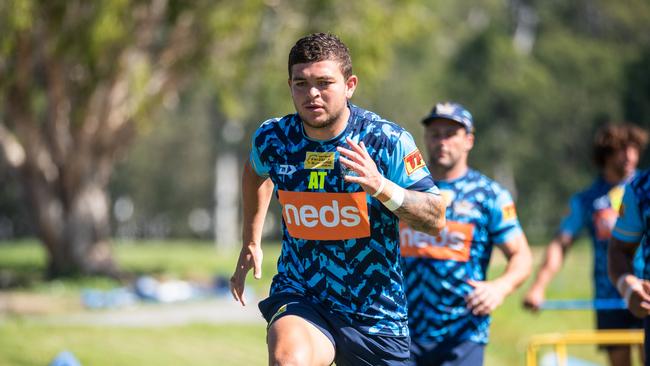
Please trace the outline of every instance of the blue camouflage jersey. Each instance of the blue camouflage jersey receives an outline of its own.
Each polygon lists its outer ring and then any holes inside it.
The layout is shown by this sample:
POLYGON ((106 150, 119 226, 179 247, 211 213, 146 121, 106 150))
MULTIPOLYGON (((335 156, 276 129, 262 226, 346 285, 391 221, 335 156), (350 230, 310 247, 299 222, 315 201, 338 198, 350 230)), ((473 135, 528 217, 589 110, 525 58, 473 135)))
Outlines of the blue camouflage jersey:
POLYGON ((299 294, 323 305, 369 334, 404 336, 408 334, 406 305, 400 264, 398 234, 398 218, 380 202, 364 192, 360 185, 344 182, 343 175, 355 173, 347 170, 340 164, 336 146, 349 148, 346 136, 357 143, 363 142, 381 174, 401 187, 418 191, 439 193, 427 168, 410 134, 399 126, 359 107, 348 104, 351 114, 345 130, 333 139, 325 141, 311 139, 305 134, 300 116, 293 114, 264 122, 254 134, 250 161, 257 175, 270 177, 275 185, 275 193, 282 206, 282 248, 278 263, 278 273, 273 279, 270 294, 299 294))
MULTIPOLYGON (((587 189, 576 194, 570 199, 570 212, 563 219, 560 226, 560 232, 573 238, 577 238, 583 228, 587 227, 593 246, 593 265, 594 293, 596 299, 621 299, 620 295, 608 277, 607 258, 608 243, 615 223, 618 216, 618 212, 623 196, 625 181, 618 184, 611 184, 605 181, 602 177, 598 177, 587 189)), ((635 268, 642 264, 636 260, 635 268)))
POLYGON ((648 242, 650 234, 650 170, 646 170, 639 174, 626 186, 622 204, 620 208, 620 215, 615 225, 612 236, 621 241, 631 243, 640 243, 640 248, 637 252, 635 259, 639 258, 643 262, 640 277, 650 281, 650 243, 648 242))
POLYGON ((447 204, 446 216, 447 224, 441 235, 434 237, 414 230, 402 224, 400 236, 408 304, 409 326, 412 339, 422 341, 471 341, 483 344, 487 343, 490 320, 490 316, 474 316, 467 308, 465 298, 473 289, 468 280, 484 281, 494 245, 503 244, 523 234, 511 195, 497 183, 471 168, 467 174, 456 180, 435 182, 447 204))

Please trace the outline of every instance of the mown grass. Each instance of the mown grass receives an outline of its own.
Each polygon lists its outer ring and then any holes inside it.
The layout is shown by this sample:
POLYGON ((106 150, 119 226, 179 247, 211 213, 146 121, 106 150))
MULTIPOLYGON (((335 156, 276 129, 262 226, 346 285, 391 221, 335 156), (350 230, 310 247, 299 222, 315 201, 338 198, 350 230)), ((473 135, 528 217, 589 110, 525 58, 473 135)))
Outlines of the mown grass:
POLYGON ((83 365, 264 365, 266 361, 266 352, 264 346, 263 326, 241 325, 243 326, 193 325, 176 327, 144 328, 65 326, 42 325, 26 321, 10 321, 0 327, 0 365, 47 365, 60 350, 70 350, 83 365))
MULTIPOLYGON (((45 365, 61 350, 71 350, 84 365, 266 365, 265 331, 263 324, 219 325, 195 324, 182 326, 147 328, 54 325, 29 316, 17 314, 0 314, 0 365, 45 365)), ((153 273, 162 277, 205 279, 230 275, 237 259, 237 251, 217 251, 211 243, 186 241, 170 242, 116 243, 115 254, 123 269, 135 273, 153 273)), ((491 330, 491 340, 486 352, 486 366, 523 365, 527 341, 532 334, 578 329, 592 329, 594 315, 588 311, 560 311, 532 314, 523 310, 520 305, 523 292, 529 286, 530 280, 495 312, 491 330)), ((3 291, 4 295, 10 292, 43 295, 60 298, 76 299, 83 287, 109 288, 120 284, 110 280, 95 278, 81 278, 44 283, 41 275, 45 262, 44 253, 34 241, 0 243, 0 277, 13 279, 15 287, 3 291)), ((588 299, 591 295, 591 255, 587 242, 579 242, 571 253, 562 271, 549 288, 548 297, 556 299, 588 299)), ((277 245, 265 245, 264 276, 262 280, 248 282, 260 298, 264 297, 275 269, 278 252, 277 245)), ((597 352, 595 346, 570 347, 570 355, 606 365, 604 354, 597 352)), ((503 270, 504 262, 499 253, 495 251, 490 276, 495 276, 503 270)), ((535 248, 536 266, 541 258, 541 248, 535 248)))

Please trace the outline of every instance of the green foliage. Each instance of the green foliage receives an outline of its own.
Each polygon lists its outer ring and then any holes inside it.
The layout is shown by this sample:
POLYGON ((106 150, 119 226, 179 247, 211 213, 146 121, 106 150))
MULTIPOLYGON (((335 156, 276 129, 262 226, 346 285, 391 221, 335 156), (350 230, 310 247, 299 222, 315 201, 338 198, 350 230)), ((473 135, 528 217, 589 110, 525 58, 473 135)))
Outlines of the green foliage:
MULTIPOLYGON (((521 219, 528 235, 536 241, 552 235, 569 195, 588 184, 596 172, 590 163, 591 139, 596 128, 606 122, 621 120, 625 111, 621 96, 625 94, 624 69, 632 60, 636 60, 643 43, 640 38, 624 39, 618 36, 631 30, 648 28, 630 17, 629 9, 609 12, 620 4, 596 2, 543 2, 530 7, 537 19, 532 31, 534 44, 530 53, 517 49, 515 42, 516 33, 521 26, 521 6, 514 3, 486 10, 489 19, 486 25, 459 41, 457 49, 446 62, 440 84, 442 99, 453 99, 465 104, 475 116, 477 143, 470 157, 471 164, 505 184, 515 194, 521 219)), ((635 79, 642 80, 648 69, 639 67, 635 79)), ((639 5, 636 11, 646 11, 648 7, 639 5)), ((644 105, 638 100, 635 105, 644 105)))
POLYGON ((210 209, 213 201, 211 186, 215 156, 224 151, 236 151, 242 156, 248 155, 248 136, 262 121, 274 116, 281 116, 292 112, 293 108, 287 84, 287 59, 289 50, 298 38, 312 31, 327 31, 339 34, 351 49, 356 71, 361 75, 360 98, 376 94, 378 84, 387 77, 395 59, 392 47, 423 31, 427 23, 409 22, 409 15, 419 14, 424 5, 416 1, 399 3, 388 1, 379 6, 371 2, 269 2, 248 1, 244 2, 227 2, 214 7, 205 17, 209 29, 218 35, 229 29, 232 34, 229 38, 218 36, 214 38, 208 70, 201 74, 207 79, 195 81, 191 90, 180 98, 180 102, 174 110, 161 113, 157 127, 146 131, 146 135, 131 151, 127 161, 119 166, 112 185, 114 199, 126 194, 132 197, 140 220, 153 220, 160 215, 168 217, 174 236, 192 235, 186 225, 187 215, 192 208, 199 207, 210 209), (222 128, 227 123, 243 124, 247 134, 242 144, 222 140, 222 128), (156 185, 147 180, 156 177, 156 185), (157 152, 152 160, 151 151, 157 152))
POLYGON ((34 5, 32 0, 17 0, 13 1, 7 1, 0 3, 0 31, 0 57, 5 58, 13 48, 14 44, 14 40, 8 36, 14 29, 19 31, 27 29, 32 25, 33 19, 32 14, 34 5))
MULTIPOLYGON (((191 207, 212 205, 213 164, 217 154, 227 150, 246 157, 249 136, 262 120, 294 111, 286 83, 288 50, 300 36, 317 31, 334 32, 348 44, 360 83, 353 101, 407 127, 420 140, 420 120, 438 100, 456 100, 466 105, 475 117, 478 141, 470 157, 471 165, 500 181, 513 191, 526 232, 534 239, 548 238, 553 232, 569 195, 589 183, 596 172, 590 158, 591 136, 605 122, 626 119, 650 128, 649 62, 650 36, 650 5, 644 0, 605 1, 598 0, 530 2, 474 1, 322 1, 255 0, 186 2, 169 0, 165 14, 165 26, 155 29, 152 50, 162 49, 180 19, 194 19, 191 39, 201 46, 176 63, 181 75, 176 91, 148 99, 150 81, 168 59, 132 57, 128 80, 136 119, 144 136, 117 170, 112 188, 115 197, 130 193, 144 220, 162 214, 172 217, 175 235, 186 235, 185 218, 191 207), (242 125, 247 134, 242 143, 224 143, 221 132, 226 122, 242 125), (527 52, 514 43, 525 24, 529 27, 533 47, 527 52), (176 94, 181 86, 189 86, 189 93, 176 94), (178 206, 178 214, 168 213, 178 206), (174 165, 168 170, 163 161, 174 165)), ((58 40, 51 54, 71 63, 71 88, 79 90, 73 121, 80 124, 85 96, 119 64, 119 52, 133 46, 146 33, 135 24, 143 3, 125 0, 88 4, 80 1, 48 2, 14 0, 0 3, 0 72, 0 89, 13 75, 8 68, 12 63, 16 33, 31 28, 40 14, 48 14, 47 35, 58 40)), ((30 104, 44 117, 47 113, 47 93, 35 85, 30 104)))
POLYGON ((641 51, 637 59, 633 59, 626 64, 624 71, 625 75, 624 80, 625 85, 624 92, 622 97, 626 120, 639 122, 648 130, 650 130, 650 72, 647 71, 650 69, 650 45, 641 51))

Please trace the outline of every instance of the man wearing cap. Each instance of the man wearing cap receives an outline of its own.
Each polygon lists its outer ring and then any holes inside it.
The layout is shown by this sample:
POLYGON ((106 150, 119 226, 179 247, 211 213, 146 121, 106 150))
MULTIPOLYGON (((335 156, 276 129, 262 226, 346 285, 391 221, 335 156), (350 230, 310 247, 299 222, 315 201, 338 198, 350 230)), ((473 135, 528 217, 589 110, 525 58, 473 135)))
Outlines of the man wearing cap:
POLYGON ((531 256, 527 240, 519 223, 513 201, 508 191, 467 164, 468 155, 474 144, 473 122, 471 113, 458 103, 438 103, 423 121, 428 159, 428 167, 447 204, 446 215, 447 225, 439 236, 431 236, 400 224, 400 239, 408 307, 409 328, 411 337, 411 365, 477 366, 483 364, 484 348, 488 341, 490 315, 514 289, 518 287, 530 274, 531 256), (492 251, 495 246, 503 252, 508 261, 505 271, 500 277, 487 281, 486 274, 492 251))

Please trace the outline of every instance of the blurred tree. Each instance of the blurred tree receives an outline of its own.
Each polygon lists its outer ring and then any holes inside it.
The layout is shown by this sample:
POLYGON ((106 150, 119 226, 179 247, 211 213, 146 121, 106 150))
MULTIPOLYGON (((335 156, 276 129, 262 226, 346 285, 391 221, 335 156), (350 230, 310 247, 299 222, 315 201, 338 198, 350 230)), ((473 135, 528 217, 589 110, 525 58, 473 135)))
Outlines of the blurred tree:
MULTIPOLYGON (((589 182, 595 172, 589 157, 592 132, 603 122, 643 111, 645 62, 640 53, 650 34, 644 14, 648 14, 648 4, 638 0, 611 3, 606 1, 548 2, 490 0, 479 3, 464 0, 452 3, 439 1, 290 1, 270 0, 259 19, 255 40, 237 63, 227 69, 214 62, 209 80, 235 80, 231 83, 208 82, 215 86, 204 103, 214 111, 206 117, 199 110, 209 108, 198 104, 195 112, 180 113, 185 118, 211 118, 216 154, 235 152, 244 158, 250 145, 247 139, 233 143, 222 139, 224 127, 234 123, 243 125, 248 137, 264 118, 290 113, 293 109, 286 87, 286 61, 288 49, 299 36, 312 31, 325 30, 339 34, 351 48, 355 73, 361 77, 353 101, 405 126, 418 138, 421 128, 419 121, 437 101, 451 99, 465 103, 475 115, 477 126, 477 144, 471 158, 473 165, 505 184, 517 195, 520 215, 532 240, 543 242, 556 226, 568 196, 589 182), (622 102, 622 93, 627 93, 627 102, 622 102)), ((148 206, 150 218, 168 209, 162 198, 153 203, 143 194, 137 206, 148 206)), ((191 182, 183 175, 170 178, 190 191, 191 182)), ((181 139, 185 123, 175 123, 176 133, 164 134, 181 139)), ((234 20, 224 13, 218 17, 221 25, 234 20)), ((142 146, 142 154, 160 148, 142 146)), ((168 176, 174 170, 160 169, 161 176, 168 176)), ((138 175, 124 174, 121 178, 128 179, 138 175)), ((197 184, 195 190, 208 189, 197 184)), ((165 186, 153 185, 151 191, 165 186)))
MULTIPOLYGON (((197 207, 212 209, 211 204, 215 204, 237 219, 238 194, 233 201, 229 195, 216 195, 214 202, 205 200, 218 190, 204 185, 206 179, 226 180, 225 186, 239 186, 239 172, 213 174, 204 167, 217 165, 213 160, 234 154, 240 161, 246 158, 250 147, 249 136, 265 119, 292 113, 293 108, 287 83, 288 74, 287 65, 288 52, 298 38, 310 32, 327 31, 338 34, 351 49, 355 71, 362 81, 352 102, 369 107, 365 103, 384 91, 378 84, 393 76, 391 69, 397 60, 395 47, 413 36, 426 33, 429 22, 411 22, 413 16, 424 18, 423 11, 427 8, 419 1, 362 1, 356 2, 338 1, 267 1, 256 25, 249 30, 253 40, 245 53, 241 53, 235 62, 224 63, 225 51, 221 51, 220 62, 213 62, 202 80, 194 83, 192 91, 181 98, 177 110, 160 117, 161 124, 132 149, 126 161, 119 165, 112 186, 113 192, 119 195, 127 194, 131 196, 136 210, 137 224, 141 227, 163 215, 170 218, 170 236, 193 235, 187 226, 187 215, 197 207), (152 150, 168 158, 163 161, 151 161, 146 157, 152 150), (184 154, 193 154, 197 159, 179 159, 184 154), (202 149, 201 145, 212 141, 211 149, 202 149), (170 185, 164 182, 174 182, 173 192, 166 188, 170 185), (187 131, 188 121, 192 121, 193 131, 187 131), (191 134, 192 147, 186 144, 191 134), (176 151, 163 151, 174 146, 176 151), (156 184, 145 184, 149 181, 161 182, 156 184)), ((221 26, 240 21, 237 17, 231 17, 232 11, 222 7, 215 19, 221 26)), ((224 240, 224 246, 237 244, 240 235, 235 227, 235 238, 224 240)), ((237 222, 225 224, 228 229, 237 226, 237 222)), ((216 228, 220 235, 228 230, 216 228)))
POLYGON ((238 22, 229 22, 225 27, 210 21, 222 4, 217 1, 184 2, 171 0, 97 2, 16 0, 0 3, 0 94, 0 150, 8 166, 15 171, 21 182, 39 234, 49 256, 47 273, 51 277, 81 273, 86 274, 117 275, 118 271, 112 256, 109 238, 109 199, 106 188, 115 162, 134 138, 138 129, 150 121, 151 112, 161 104, 173 104, 178 90, 204 63, 206 56, 219 58, 219 52, 226 51, 234 55, 245 47, 243 29, 251 25, 262 6, 258 1, 224 2, 232 14, 243 13, 238 22))
POLYGON ((5 162, 0 159, 0 241, 5 240, 28 236, 33 233, 33 229, 30 224, 29 213, 21 199, 22 194, 20 185, 15 180, 5 162))
MULTIPOLYGON (((604 122, 623 120, 624 69, 629 65, 628 74, 642 75, 640 53, 649 40, 648 23, 641 20, 650 16, 650 7, 647 2, 632 0, 615 3, 597 0, 587 0, 574 2, 554 1, 541 2, 512 0, 507 2, 456 2, 456 11, 467 14, 466 19, 482 19, 483 27, 469 32, 451 55, 438 85, 445 99, 454 99, 465 103, 474 114, 477 130, 477 144, 470 158, 473 165, 508 186, 519 199, 517 204, 522 221, 531 240, 540 241, 553 234, 569 195, 586 185, 595 174, 590 155, 593 132, 604 122)), ((637 78, 636 87, 642 88, 642 82, 637 78)), ((636 101, 637 113, 642 104, 636 101)))
POLYGON ((625 67, 625 72, 624 77, 625 87, 623 97, 622 95, 626 120, 640 123, 646 130, 650 131, 650 45, 642 51, 638 58, 629 62, 625 67))
POLYGON ((129 194, 142 218, 170 217, 177 235, 186 235, 177 223, 195 207, 210 208, 212 169, 216 156, 231 152, 245 159, 249 146, 248 140, 226 139, 232 126, 240 126, 248 137, 263 119, 293 112, 286 82, 287 51, 298 37, 317 30, 336 33, 349 45, 360 83, 353 101, 405 125, 417 135, 420 118, 439 100, 454 99, 466 104, 475 115, 478 139, 471 163, 518 192, 518 207, 527 232, 541 236, 558 222, 558 210, 571 193, 588 182, 593 174, 589 154, 592 133, 602 122, 625 118, 648 123, 648 58, 650 3, 644 0, 512 1, 409 1, 277 0, 209 1, 154 0, 147 2, 122 0, 107 2, 13 0, 0 2, 0 156, 4 159, 2 177, 18 177, 23 189, 0 193, 2 207, 13 207, 18 190, 28 198, 35 226, 50 256, 49 273, 53 276, 71 273, 116 273, 110 251, 108 226, 110 201, 106 190, 114 165, 139 133, 150 133, 122 165, 112 188, 119 197, 129 194), (178 94, 192 80, 190 94, 178 94))
MULTIPOLYGON (((107 2, 15 0, 0 3, 0 74, 4 76, 0 82, 0 154, 19 179, 29 202, 38 233, 49 255, 48 275, 57 276, 77 273, 114 275, 118 272, 109 247, 110 199, 106 189, 116 162, 144 126, 151 129, 159 106, 175 108, 179 100, 178 91, 194 76, 213 83, 214 107, 210 116, 220 139, 214 152, 226 149, 245 150, 249 146, 237 142, 223 143, 222 132, 226 125, 245 124, 251 130, 264 118, 293 110, 286 89, 286 58, 290 47, 297 38, 312 31, 340 32, 370 80, 389 69, 392 46, 417 29, 407 19, 420 5, 421 1, 317 1, 250 0, 246 1, 206 1, 156 0, 148 2, 122 0, 107 2)), ((154 185, 168 197, 173 181, 154 185)), ((172 144, 156 155, 175 157, 172 144)))

